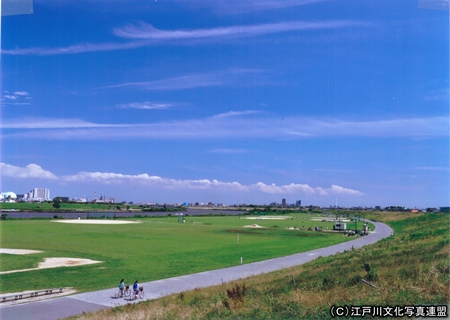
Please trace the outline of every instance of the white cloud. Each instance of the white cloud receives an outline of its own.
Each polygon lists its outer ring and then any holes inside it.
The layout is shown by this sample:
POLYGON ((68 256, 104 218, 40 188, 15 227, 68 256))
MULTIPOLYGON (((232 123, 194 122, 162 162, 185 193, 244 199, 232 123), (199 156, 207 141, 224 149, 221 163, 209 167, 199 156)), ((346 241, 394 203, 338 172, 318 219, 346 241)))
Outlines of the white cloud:
POLYGON ((53 180, 58 180, 62 183, 91 183, 93 182, 105 184, 121 184, 125 185, 130 184, 134 185, 137 184, 153 187, 169 189, 190 190, 219 190, 225 192, 260 192, 266 194, 305 194, 309 195, 314 194, 326 196, 332 194, 342 194, 354 196, 360 196, 364 194, 359 191, 334 185, 330 188, 312 187, 306 184, 299 184, 279 185, 273 184, 268 185, 262 182, 251 185, 244 185, 238 182, 225 182, 214 179, 204 179, 182 180, 149 175, 146 173, 133 175, 109 172, 82 172, 72 175, 65 175, 58 177, 49 171, 42 169, 39 165, 31 164, 25 167, 18 167, 0 162, 1 175, 5 177, 22 178, 37 178, 53 180))
POLYGON ((273 23, 267 24, 221 27, 206 29, 176 30, 160 30, 149 24, 142 22, 137 25, 130 25, 120 28, 115 28, 113 31, 115 35, 126 38, 151 40, 158 41, 162 41, 202 39, 210 39, 216 41, 218 39, 242 37, 249 37, 294 31, 324 29, 331 29, 347 27, 352 27, 364 25, 363 23, 355 21, 337 21, 323 21, 319 22, 297 21, 273 23))
POLYGON ((17 91, 13 93, 17 96, 23 96, 25 97, 29 96, 29 93, 24 91, 17 91))
POLYGON ((69 182, 98 182, 107 184, 130 183, 138 183, 150 186, 172 189, 226 189, 230 191, 237 190, 244 190, 247 188, 236 182, 223 182, 216 180, 200 179, 202 180, 180 180, 167 178, 163 178, 158 176, 151 176, 147 174, 130 175, 117 173, 93 172, 81 172, 74 175, 60 177, 62 178, 60 179, 69 182))
POLYGON ((30 105, 30 100, 32 99, 28 92, 22 91, 16 91, 12 93, 8 91, 4 91, 2 105, 30 105))
POLYGON ((145 101, 147 102, 134 102, 125 104, 121 104, 117 105, 117 108, 122 109, 137 109, 148 110, 163 109, 167 109, 173 106, 173 104, 167 103, 156 103, 145 101))
POLYGON ((331 189, 328 189, 327 191, 334 194, 353 195, 359 196, 364 194, 361 192, 356 190, 350 189, 335 185, 332 185, 331 189))
POLYGON ((278 186, 274 184, 267 185, 261 182, 251 186, 262 192, 272 194, 295 194, 299 193, 311 195, 312 194, 326 195, 335 194, 341 194, 359 196, 363 195, 363 193, 359 191, 342 187, 341 186, 333 185, 329 188, 316 187, 314 188, 306 184, 296 184, 292 183, 288 185, 284 185, 278 186))
POLYGON ((267 185, 261 182, 259 182, 254 185, 252 185, 253 188, 264 193, 275 194, 284 194, 289 193, 287 194, 297 193, 312 194, 317 193, 318 190, 316 190, 308 185, 304 184, 294 184, 278 186, 274 184, 267 185))
POLYGON ((51 172, 43 169, 38 165, 34 164, 30 164, 25 167, 19 167, 4 163, 0 163, 0 169, 1 175, 5 177, 22 178, 32 178, 47 179, 54 180, 58 178, 51 172))

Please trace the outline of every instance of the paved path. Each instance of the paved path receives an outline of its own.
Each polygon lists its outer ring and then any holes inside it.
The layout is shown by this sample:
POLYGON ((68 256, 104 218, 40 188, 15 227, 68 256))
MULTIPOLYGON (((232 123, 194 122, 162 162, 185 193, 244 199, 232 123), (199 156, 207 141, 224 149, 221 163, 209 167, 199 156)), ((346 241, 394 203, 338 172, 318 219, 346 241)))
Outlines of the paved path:
MULTIPOLYGON (((157 299, 169 295, 199 288, 208 287, 281 269, 303 264, 319 257, 333 255, 348 250, 375 243, 380 240, 392 235, 393 231, 390 227, 382 223, 372 222, 375 226, 375 231, 368 235, 351 241, 311 251, 278 258, 221 269, 143 283, 145 294, 145 300, 157 299)), ((53 320, 76 315, 85 312, 89 312, 126 304, 131 302, 123 298, 117 299, 113 297, 116 288, 109 289, 35 302, 26 303, 13 306, 0 306, 0 318, 4 320, 26 320, 30 319, 37 320, 53 320)))

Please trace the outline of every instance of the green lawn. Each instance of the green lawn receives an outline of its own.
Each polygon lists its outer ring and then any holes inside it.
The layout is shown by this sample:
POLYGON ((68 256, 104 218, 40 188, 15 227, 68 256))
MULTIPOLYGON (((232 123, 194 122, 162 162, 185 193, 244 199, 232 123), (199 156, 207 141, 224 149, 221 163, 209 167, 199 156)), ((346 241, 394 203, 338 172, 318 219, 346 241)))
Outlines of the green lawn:
POLYGON ((231 216, 187 217, 184 224, 178 223, 177 217, 166 217, 137 219, 142 223, 119 225, 95 225, 59 223, 49 220, 6 220, 0 222, 1 248, 31 249, 44 251, 43 253, 24 255, 0 254, 0 271, 12 270, 35 267, 45 257, 86 258, 105 262, 100 264, 72 267, 64 267, 0 275, 0 293, 32 289, 34 290, 52 287, 73 287, 81 291, 88 291, 116 286, 121 277, 129 283, 137 279, 142 282, 204 271, 236 265, 240 263, 240 256, 247 263, 302 252, 343 242, 352 239, 339 234, 310 231, 286 230, 290 227, 315 226, 332 229, 333 223, 313 222, 307 214, 296 213, 288 215, 294 219, 282 220, 249 220, 231 216), (265 228, 261 229, 242 228, 251 224, 257 224, 265 228))

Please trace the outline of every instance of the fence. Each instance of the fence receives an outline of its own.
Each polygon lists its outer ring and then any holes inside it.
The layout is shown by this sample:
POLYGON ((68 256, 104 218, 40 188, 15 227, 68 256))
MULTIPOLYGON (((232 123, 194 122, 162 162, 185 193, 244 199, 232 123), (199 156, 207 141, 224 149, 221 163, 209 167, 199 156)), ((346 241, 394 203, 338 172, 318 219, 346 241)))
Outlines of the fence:
POLYGON ((9 301, 25 299, 48 295, 56 293, 62 293, 64 289, 60 288, 53 288, 55 289, 50 289, 34 291, 26 293, 17 294, 13 295, 3 296, 0 297, 0 302, 5 302, 9 301))

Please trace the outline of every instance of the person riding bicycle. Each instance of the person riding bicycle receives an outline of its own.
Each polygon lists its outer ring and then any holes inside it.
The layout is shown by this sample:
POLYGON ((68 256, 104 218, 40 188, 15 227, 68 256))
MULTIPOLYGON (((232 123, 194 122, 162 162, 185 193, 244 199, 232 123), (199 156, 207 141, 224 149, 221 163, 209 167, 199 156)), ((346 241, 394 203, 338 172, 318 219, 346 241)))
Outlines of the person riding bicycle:
POLYGON ((121 298, 123 295, 125 285, 124 283, 124 279, 122 279, 119 284, 119 289, 121 293, 121 298))
POLYGON ((136 280, 133 285, 133 289, 136 299, 139 293, 139 285, 137 280, 136 280))

